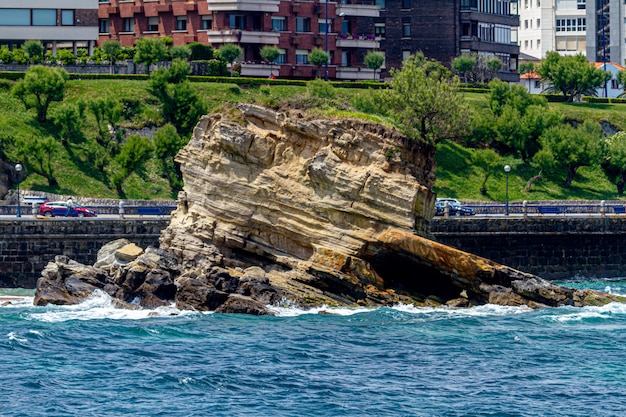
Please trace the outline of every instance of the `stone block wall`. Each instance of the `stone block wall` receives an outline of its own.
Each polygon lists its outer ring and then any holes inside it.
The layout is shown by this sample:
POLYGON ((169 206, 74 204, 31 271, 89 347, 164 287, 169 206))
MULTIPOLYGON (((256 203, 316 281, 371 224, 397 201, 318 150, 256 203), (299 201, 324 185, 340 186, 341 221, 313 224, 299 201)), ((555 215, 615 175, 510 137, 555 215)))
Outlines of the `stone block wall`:
POLYGON ((169 223, 169 219, 139 219, 117 220, 99 219, 95 220, 81 219, 61 220, 36 220, 4 221, 0 222, 0 287, 10 288, 14 287, 34 288, 42 270, 49 261, 53 260, 56 255, 66 255, 79 262, 90 265, 95 262, 98 250, 107 242, 121 238, 126 238, 144 248, 150 245, 157 246, 160 233, 169 223))
POLYGON ((431 230, 437 241, 482 256, 523 271, 535 274, 547 279, 563 279, 579 277, 615 277, 626 276, 626 217, 622 216, 571 217, 549 216, 551 217, 505 218, 492 219, 482 218, 434 218, 431 224, 431 230))

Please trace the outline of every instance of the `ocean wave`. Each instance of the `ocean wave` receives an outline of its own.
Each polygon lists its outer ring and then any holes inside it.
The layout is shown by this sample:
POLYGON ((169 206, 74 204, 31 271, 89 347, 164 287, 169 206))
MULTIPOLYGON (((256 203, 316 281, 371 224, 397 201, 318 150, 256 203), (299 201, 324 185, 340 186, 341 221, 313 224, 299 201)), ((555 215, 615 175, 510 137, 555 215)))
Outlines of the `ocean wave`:
POLYGON ((410 304, 397 304, 390 307, 330 307, 326 305, 318 307, 305 309, 293 305, 285 307, 267 306, 273 313, 280 317, 294 317, 304 315, 311 315, 324 314, 340 316, 348 316, 365 313, 378 312, 388 310, 405 313, 413 315, 444 315, 451 318, 460 317, 476 317, 505 316, 526 313, 533 311, 532 309, 526 306, 515 307, 513 306, 503 306, 491 304, 466 308, 457 308, 444 306, 438 307, 420 307, 410 304))
POLYGON ((194 311, 182 310, 177 309, 174 304, 153 309, 122 309, 117 307, 114 301, 109 295, 102 291, 96 289, 87 299, 81 303, 76 305, 60 306, 49 306, 42 312, 34 312, 29 315, 32 319, 44 322, 62 322, 72 320, 100 320, 104 319, 115 320, 139 320, 148 318, 190 315, 200 314, 194 311))
POLYGON ((580 322, 589 320, 604 319, 611 319, 617 316, 626 316, 626 304, 620 303, 610 303, 603 306, 590 306, 577 308, 571 307, 565 307, 559 308, 559 314, 551 317, 553 321, 565 323, 568 322, 580 322), (565 312, 564 310, 567 310, 571 312, 565 312))

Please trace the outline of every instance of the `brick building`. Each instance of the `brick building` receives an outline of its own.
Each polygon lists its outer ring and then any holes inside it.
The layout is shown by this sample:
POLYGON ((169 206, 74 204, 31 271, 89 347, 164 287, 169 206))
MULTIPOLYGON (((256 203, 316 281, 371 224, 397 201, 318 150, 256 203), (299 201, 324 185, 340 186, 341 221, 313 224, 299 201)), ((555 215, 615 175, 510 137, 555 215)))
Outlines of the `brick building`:
POLYGON ((125 47, 133 44, 141 37, 168 35, 176 45, 197 41, 210 44, 217 48, 226 43, 234 43, 243 48, 242 75, 270 76, 270 67, 261 63, 259 51, 263 45, 276 45, 281 51, 278 68, 279 76, 302 78, 311 78, 318 70, 307 62, 308 53, 315 47, 327 50, 330 56, 329 67, 321 69, 329 78, 351 80, 375 78, 373 72, 364 68, 363 59, 368 51, 380 50, 387 58, 381 75, 387 76, 391 67, 400 68, 404 59, 418 51, 449 66, 454 58, 464 52, 476 52, 489 57, 498 56, 505 66, 498 76, 506 81, 518 81, 517 62, 519 51, 514 29, 519 23, 514 0, 342 0, 338 1, 256 0, 99 0, 99 43, 112 39, 119 39, 125 47))
POLYGON ((516 35, 519 24, 516 1, 502 0, 375 0, 381 8, 380 17, 375 20, 376 32, 384 34, 381 40, 381 48, 385 53, 387 67, 400 67, 403 60, 407 59, 410 55, 420 51, 427 57, 436 60, 449 67, 453 59, 463 53, 474 52, 487 57, 497 56, 504 64, 502 70, 496 75, 506 81, 518 81, 517 67, 519 52, 516 35))
POLYGON ((373 72, 362 68, 363 58, 368 51, 378 49, 380 45, 374 34, 373 19, 379 16, 379 9, 374 5, 355 0, 350 4, 312 1, 242 0, 187 1, 177 0, 99 0, 99 43, 112 39, 119 39, 124 46, 132 46, 140 37, 161 36, 165 35, 172 37, 174 44, 178 45, 196 41, 209 44, 217 48, 228 43, 238 44, 243 50, 242 65, 242 75, 255 76, 269 76, 271 71, 285 77, 310 78, 316 75, 325 75, 326 68, 322 68, 323 74, 316 74, 318 69, 308 63, 308 54, 316 47, 329 51, 328 77, 334 79, 373 79, 373 72), (276 65, 270 66, 262 63, 259 51, 265 45, 274 45, 282 51, 276 65))
POLYGON ((0 45, 20 46, 28 39, 40 40, 45 46, 50 47, 55 54, 57 45, 70 46, 76 51, 77 46, 88 47, 90 55, 98 38, 98 0, 2 0, 0 4, 0 45))

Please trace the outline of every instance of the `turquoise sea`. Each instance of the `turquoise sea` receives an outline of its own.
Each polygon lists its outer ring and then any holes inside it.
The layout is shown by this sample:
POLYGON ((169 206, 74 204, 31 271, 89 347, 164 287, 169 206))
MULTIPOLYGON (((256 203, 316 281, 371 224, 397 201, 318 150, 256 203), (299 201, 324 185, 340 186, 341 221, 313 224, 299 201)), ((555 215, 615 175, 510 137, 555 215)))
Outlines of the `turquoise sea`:
MULTIPOLYGON (((0 416, 443 416, 626 416, 626 305, 613 304, 603 307, 539 309, 515 308, 490 305, 468 309, 395 307, 371 309, 320 309, 306 312, 295 307, 278 309, 276 317, 206 314, 165 308, 149 311, 114 310, 107 295, 97 294, 79 306, 32 307, 32 290, 0 290, 0 295, 19 298, 0 308, 0 416)), ((566 283, 571 286, 595 288, 626 295, 626 280, 594 280, 566 283)))

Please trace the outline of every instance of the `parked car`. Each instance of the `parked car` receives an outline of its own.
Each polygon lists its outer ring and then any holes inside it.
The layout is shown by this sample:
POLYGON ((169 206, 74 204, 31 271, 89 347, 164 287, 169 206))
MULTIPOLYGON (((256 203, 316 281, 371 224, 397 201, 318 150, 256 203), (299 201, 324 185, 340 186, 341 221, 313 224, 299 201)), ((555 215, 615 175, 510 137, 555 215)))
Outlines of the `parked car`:
MULTIPOLYGON (((55 216, 63 217, 67 214, 67 202, 63 201, 47 201, 40 206, 39 213, 41 216, 50 217, 57 217, 55 216)), ((74 203, 72 212, 70 213, 70 217, 96 217, 97 213, 92 209, 86 208, 74 203)))
POLYGON ((449 215, 474 215, 475 211, 471 207, 463 206, 457 199, 449 198, 437 198, 435 205, 436 212, 435 213, 436 216, 443 216, 445 213, 445 205, 448 204, 449 210, 449 215))

